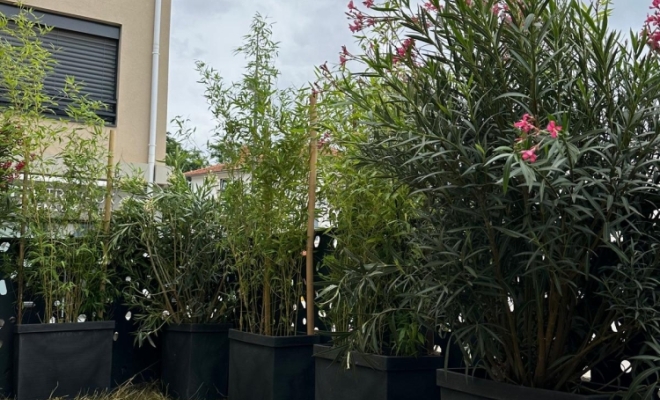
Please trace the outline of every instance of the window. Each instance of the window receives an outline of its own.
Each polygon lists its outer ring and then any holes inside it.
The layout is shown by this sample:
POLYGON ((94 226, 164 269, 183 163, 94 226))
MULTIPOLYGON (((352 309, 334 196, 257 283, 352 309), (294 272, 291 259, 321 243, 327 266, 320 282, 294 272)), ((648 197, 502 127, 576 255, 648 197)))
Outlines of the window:
MULTIPOLYGON (((117 96, 117 77, 120 28, 115 26, 68 17, 39 11, 33 13, 40 17, 42 22, 54 29, 42 39, 45 45, 54 48, 53 57, 57 62, 53 72, 45 81, 45 91, 59 103, 57 108, 53 110, 58 116, 66 116, 66 100, 61 97, 66 77, 71 75, 82 87, 81 94, 86 95, 91 99, 103 102, 108 108, 98 111, 99 116, 110 124, 116 124, 117 96)), ((9 17, 17 14, 19 10, 15 6, 0 4, 0 13, 9 17)), ((0 39, 11 40, 7 36, 0 34, 0 39)))

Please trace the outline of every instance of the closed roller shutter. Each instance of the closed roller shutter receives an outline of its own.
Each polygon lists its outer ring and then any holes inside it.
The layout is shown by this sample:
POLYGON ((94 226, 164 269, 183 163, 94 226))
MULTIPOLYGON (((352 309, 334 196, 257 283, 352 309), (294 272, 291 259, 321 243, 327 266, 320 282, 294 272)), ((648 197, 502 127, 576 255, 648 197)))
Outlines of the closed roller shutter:
MULTIPOLYGON (((117 94, 117 70, 119 38, 119 28, 97 23, 49 14, 35 12, 45 24, 53 27, 52 31, 42 38, 43 42, 52 53, 54 58, 57 62, 52 73, 47 78, 45 84, 45 91, 58 102, 58 106, 53 110, 57 116, 66 116, 67 101, 61 96, 67 75, 74 77, 76 82, 81 85, 81 94, 86 95, 91 99, 101 101, 106 105, 107 109, 99 110, 98 115, 110 124, 116 124, 117 94)), ((6 5, 0 5, 0 12, 6 15, 11 15, 6 5)), ((13 39, 0 33, 0 38, 13 43, 13 39)), ((14 14, 19 11, 14 7, 10 7, 15 10, 14 14)))

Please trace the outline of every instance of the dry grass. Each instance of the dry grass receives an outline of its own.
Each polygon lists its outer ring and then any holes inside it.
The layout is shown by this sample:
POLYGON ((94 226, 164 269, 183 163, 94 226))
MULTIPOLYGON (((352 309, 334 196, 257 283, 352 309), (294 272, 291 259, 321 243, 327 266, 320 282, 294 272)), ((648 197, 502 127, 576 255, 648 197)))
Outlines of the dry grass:
MULTIPOLYGON (((162 394, 156 384, 148 385, 133 385, 129 383, 108 393, 102 393, 93 395, 76 397, 76 400, 170 400, 169 398, 162 394)), ((73 400, 70 398, 61 398, 53 398, 50 400, 73 400)))
POLYGON ((146 385, 136 386, 127 384, 109 393, 100 394, 81 397, 78 397, 77 400, 168 400, 170 399, 161 393, 157 385, 146 385))

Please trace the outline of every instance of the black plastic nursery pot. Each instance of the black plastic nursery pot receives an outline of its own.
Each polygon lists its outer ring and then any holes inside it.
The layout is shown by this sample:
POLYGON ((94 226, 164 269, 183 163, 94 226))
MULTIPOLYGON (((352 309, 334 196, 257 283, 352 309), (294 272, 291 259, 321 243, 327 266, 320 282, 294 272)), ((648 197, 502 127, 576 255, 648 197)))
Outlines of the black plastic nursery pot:
POLYGON ((14 390, 17 400, 45 400, 51 397, 74 397, 79 394, 108 389, 111 382, 113 334, 115 325, 114 321, 102 322, 69 323, 63 324, 37 324, 14 326, 14 390))
POLYGON ((314 349, 316 385, 315 392, 315 400, 361 400, 365 399, 374 400, 406 400, 410 399, 425 400, 437 400, 440 395, 440 389, 436 384, 436 370, 444 366, 444 357, 437 356, 413 357, 398 357, 371 355, 364 355, 353 352, 350 356, 350 368, 338 359, 339 351, 328 346, 316 345, 314 349))
POLYGON ((150 343, 144 343, 139 347, 135 340, 135 334, 139 329, 139 322, 133 318, 129 308, 119 302, 115 302, 109 315, 115 315, 115 332, 113 348, 112 389, 121 386, 128 382, 138 385, 147 382, 152 382, 160 379, 161 371, 162 335, 152 337, 150 343))
POLYGON ((167 326, 163 339, 161 362, 161 377, 162 383, 168 395, 184 400, 193 399, 215 400, 227 397, 228 388, 229 360, 229 341, 228 332, 232 328, 232 324, 184 324, 167 326))
POLYGON ((441 390, 441 394, 440 399, 445 400, 552 400, 607 400, 611 396, 603 395, 584 395, 559 392, 542 389, 537 389, 498 382, 482 378, 474 377, 466 374, 464 370, 460 371, 455 371, 439 370, 436 372, 437 384, 441 390))
POLYGON ((314 400, 314 372, 313 345, 319 343, 320 337, 314 336, 275 337, 248 333, 235 330, 230 330, 229 399, 234 400, 314 400))

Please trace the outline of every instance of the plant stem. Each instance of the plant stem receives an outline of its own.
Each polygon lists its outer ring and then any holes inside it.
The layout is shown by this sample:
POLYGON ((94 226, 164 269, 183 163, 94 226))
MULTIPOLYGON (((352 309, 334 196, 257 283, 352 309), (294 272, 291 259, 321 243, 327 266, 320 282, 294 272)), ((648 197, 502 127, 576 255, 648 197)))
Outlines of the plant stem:
POLYGON ((308 335, 314 335, 314 322, 315 318, 314 309, 315 300, 314 291, 314 243, 315 229, 314 225, 315 219, 316 193, 316 175, 317 153, 318 148, 317 139, 317 134, 315 126, 317 122, 317 113, 316 108, 317 94, 314 90, 310 98, 310 161, 308 207, 307 241, 306 260, 306 272, 307 332, 308 335))
MULTIPOLYGON (((102 304, 105 304, 105 299, 107 272, 109 260, 109 256, 108 252, 109 244, 110 224, 112 209, 113 172, 113 165, 114 163, 113 156, 115 141, 115 130, 110 130, 109 136, 108 151, 107 177, 104 207, 104 232, 106 239, 103 248, 102 272, 101 276, 102 280, 100 284, 100 293, 102 304)), ((99 310, 98 315, 101 320, 104 318, 104 307, 102 306, 99 310)))
POLYGON ((23 316, 23 306, 24 280, 24 267, 26 244, 26 237, 27 228, 26 224, 27 212, 26 206, 27 200, 29 161, 30 160, 29 147, 26 145, 24 157, 25 166, 23 172, 23 181, 21 193, 21 206, 22 218, 20 232, 19 254, 17 274, 18 276, 17 311, 17 325, 21 325, 23 316))

